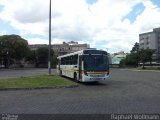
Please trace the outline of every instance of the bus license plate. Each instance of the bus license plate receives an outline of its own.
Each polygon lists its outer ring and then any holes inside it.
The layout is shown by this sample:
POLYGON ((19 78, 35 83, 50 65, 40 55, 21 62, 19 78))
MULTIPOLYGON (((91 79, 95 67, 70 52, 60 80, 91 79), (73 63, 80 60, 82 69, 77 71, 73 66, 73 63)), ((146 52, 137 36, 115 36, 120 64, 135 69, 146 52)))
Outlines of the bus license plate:
POLYGON ((97 81, 101 79, 99 78, 95 78, 96 79, 93 79, 97 81))

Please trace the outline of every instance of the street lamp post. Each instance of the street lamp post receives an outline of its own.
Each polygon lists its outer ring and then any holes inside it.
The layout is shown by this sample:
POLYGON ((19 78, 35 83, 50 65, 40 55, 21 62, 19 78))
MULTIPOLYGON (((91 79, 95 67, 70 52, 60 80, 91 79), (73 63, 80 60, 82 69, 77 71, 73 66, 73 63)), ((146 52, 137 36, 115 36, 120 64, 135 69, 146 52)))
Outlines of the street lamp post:
POLYGON ((48 72, 50 76, 51 73, 51 0, 50 0, 49 7, 49 49, 48 62, 48 72))
POLYGON ((108 51, 108 49, 110 48, 106 48, 107 53, 108 51))
POLYGON ((6 61, 7 59, 6 64, 6 68, 9 68, 9 52, 7 50, 6 57, 6 61))

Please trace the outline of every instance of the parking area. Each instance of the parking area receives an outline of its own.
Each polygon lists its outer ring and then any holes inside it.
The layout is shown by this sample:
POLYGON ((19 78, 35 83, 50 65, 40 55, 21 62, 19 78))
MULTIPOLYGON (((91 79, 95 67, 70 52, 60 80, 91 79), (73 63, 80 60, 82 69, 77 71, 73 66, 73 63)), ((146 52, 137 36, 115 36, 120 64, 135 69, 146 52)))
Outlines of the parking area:
MULTIPOLYGON (((48 69, 46 68, 26 68, 22 69, 0 69, 0 80, 3 79, 5 79, 17 77, 23 77, 28 76, 39 75, 48 74, 48 69)), ((55 74, 56 72, 56 70, 54 69, 52 69, 52 73, 55 74)))
POLYGON ((40 114, 49 113, 47 114, 59 113, 63 114, 64 113, 86 114, 92 113, 96 114, 111 113, 160 113, 160 72, 151 71, 141 71, 122 69, 110 69, 110 77, 108 81, 104 81, 99 83, 88 84, 84 84, 80 83, 78 87, 70 88, 45 89, 37 90, 27 90, 5 91, 0 91, 0 113, 36 113, 40 114))

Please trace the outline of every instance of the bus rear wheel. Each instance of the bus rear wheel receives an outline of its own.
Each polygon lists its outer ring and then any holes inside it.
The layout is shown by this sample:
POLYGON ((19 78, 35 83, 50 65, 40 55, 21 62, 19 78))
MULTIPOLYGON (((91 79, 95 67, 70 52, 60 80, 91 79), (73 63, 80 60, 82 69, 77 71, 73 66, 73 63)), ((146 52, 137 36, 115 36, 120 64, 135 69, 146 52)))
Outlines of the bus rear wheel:
POLYGON ((59 75, 62 76, 62 72, 61 69, 59 75))
POLYGON ((79 82, 77 78, 77 73, 74 73, 74 80, 77 82, 79 82))

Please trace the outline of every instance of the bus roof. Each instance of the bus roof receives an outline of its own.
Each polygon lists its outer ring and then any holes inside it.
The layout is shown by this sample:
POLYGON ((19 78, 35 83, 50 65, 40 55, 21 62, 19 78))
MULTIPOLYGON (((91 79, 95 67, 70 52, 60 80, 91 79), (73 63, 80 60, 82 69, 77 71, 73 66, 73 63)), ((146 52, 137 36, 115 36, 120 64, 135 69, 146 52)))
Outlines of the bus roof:
POLYGON ((108 53, 106 51, 93 49, 86 49, 82 50, 75 52, 64 55, 56 57, 59 58, 61 58, 69 56, 79 54, 77 55, 88 54, 103 54, 107 55, 108 53))

